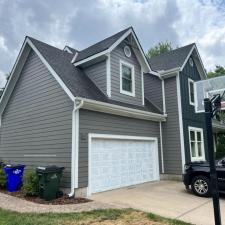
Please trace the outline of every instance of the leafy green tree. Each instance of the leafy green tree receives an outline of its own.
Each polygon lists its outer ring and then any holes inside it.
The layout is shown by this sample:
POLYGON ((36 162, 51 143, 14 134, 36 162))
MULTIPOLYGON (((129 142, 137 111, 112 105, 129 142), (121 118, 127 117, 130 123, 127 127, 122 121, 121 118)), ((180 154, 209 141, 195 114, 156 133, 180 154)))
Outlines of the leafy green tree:
POLYGON ((156 45, 154 47, 150 48, 146 54, 146 55, 148 58, 159 55, 163 53, 169 52, 169 51, 173 50, 173 49, 170 42, 166 41, 164 42, 160 42, 156 45))
POLYGON ((216 67, 214 71, 212 71, 208 72, 207 77, 210 78, 221 76, 225 75, 225 68, 223 66, 217 65, 216 66, 216 67))

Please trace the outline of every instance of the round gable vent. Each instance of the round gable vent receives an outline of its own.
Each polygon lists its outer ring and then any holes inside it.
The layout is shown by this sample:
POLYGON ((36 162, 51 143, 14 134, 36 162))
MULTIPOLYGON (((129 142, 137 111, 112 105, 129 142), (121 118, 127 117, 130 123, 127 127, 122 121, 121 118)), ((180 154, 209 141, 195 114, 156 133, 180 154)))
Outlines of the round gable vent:
POLYGON ((190 57, 189 62, 190 66, 193 67, 194 63, 193 64, 193 59, 191 58, 190 57))
POLYGON ((131 51, 130 47, 126 45, 124 48, 124 53, 126 57, 130 57, 131 55, 131 51))

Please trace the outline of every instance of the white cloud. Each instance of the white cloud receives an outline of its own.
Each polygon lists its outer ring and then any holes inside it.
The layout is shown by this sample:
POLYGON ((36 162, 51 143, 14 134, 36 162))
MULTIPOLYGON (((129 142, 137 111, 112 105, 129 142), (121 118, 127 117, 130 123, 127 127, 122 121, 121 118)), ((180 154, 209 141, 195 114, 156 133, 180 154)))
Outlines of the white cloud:
POLYGON ((42 1, 36 0, 18 0, 14 1, 0 0, 0 67, 1 73, 9 73, 15 60, 22 43, 27 34, 43 41, 61 48, 66 44, 79 49, 86 47, 128 26, 133 26, 144 49, 146 50, 160 41, 170 40, 174 47, 196 42, 205 65, 207 69, 212 69, 215 64, 225 65, 225 3, 221 0, 212 1, 210 0, 112 0, 82 0, 78 1, 70 0, 65 1, 57 0, 42 1))

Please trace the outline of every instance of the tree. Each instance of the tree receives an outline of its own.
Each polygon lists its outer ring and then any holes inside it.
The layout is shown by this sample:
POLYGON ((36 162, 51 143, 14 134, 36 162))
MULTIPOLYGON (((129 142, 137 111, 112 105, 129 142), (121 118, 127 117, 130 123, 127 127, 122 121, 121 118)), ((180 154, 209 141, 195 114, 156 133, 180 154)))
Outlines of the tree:
POLYGON ((169 52, 169 51, 173 50, 173 49, 170 42, 166 41, 164 42, 160 42, 156 45, 154 47, 150 48, 146 54, 146 55, 148 58, 159 55, 163 53, 169 52))
POLYGON ((214 71, 211 71, 207 73, 207 77, 210 78, 221 76, 225 75, 225 68, 223 66, 217 65, 216 66, 216 67, 214 71))

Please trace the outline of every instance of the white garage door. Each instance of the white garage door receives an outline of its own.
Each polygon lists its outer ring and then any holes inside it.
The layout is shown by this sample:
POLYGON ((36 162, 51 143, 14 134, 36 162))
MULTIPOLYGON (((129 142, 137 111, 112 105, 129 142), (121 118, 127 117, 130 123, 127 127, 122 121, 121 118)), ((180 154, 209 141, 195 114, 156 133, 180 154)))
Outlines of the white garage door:
POLYGON ((131 138, 125 139, 125 137, 119 139, 114 136, 110 138, 93 137, 89 139, 90 143, 89 149, 90 147, 89 178, 89 194, 95 193, 122 187, 138 184, 159 179, 158 158, 158 154, 157 139, 146 138, 132 139, 131 138))

